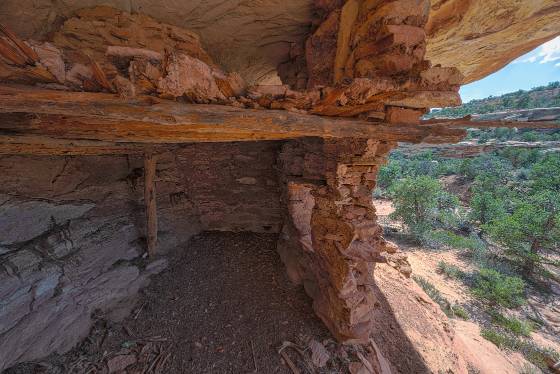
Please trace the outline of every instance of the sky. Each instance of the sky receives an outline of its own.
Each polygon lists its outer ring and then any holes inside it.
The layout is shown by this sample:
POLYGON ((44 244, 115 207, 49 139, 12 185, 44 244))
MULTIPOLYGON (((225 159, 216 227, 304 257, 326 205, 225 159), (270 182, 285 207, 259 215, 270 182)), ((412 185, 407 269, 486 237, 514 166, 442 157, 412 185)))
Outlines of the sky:
POLYGON ((468 102, 474 99, 480 99, 485 98, 491 95, 496 96, 507 93, 516 91, 520 89, 527 90, 539 86, 545 85, 553 81, 560 81, 560 37, 558 37, 542 45, 531 52, 517 59, 497 72, 485 78, 462 87, 460 92, 464 103, 468 102))

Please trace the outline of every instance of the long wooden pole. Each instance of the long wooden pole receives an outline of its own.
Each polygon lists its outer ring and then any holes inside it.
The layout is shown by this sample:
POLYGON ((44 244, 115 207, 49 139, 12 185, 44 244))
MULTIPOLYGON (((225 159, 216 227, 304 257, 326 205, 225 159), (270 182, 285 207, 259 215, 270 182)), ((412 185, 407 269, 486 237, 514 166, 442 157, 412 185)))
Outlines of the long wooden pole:
POLYGON ((150 151, 144 155, 144 166, 145 186, 144 193, 146 216, 146 228, 147 248, 149 256, 153 257, 156 253, 158 224, 157 219, 156 192, 155 187, 155 178, 157 162, 157 158, 150 151))
POLYGON ((0 136, 9 136, 13 138, 20 135, 44 136, 58 139, 161 144, 166 143, 247 141, 292 139, 302 137, 342 138, 349 137, 376 139, 386 141, 398 141, 418 143, 423 141, 441 143, 460 141, 467 133, 462 129, 449 129, 441 126, 377 123, 356 119, 324 117, 281 110, 266 110, 244 109, 223 105, 187 104, 145 96, 125 100, 109 93, 66 92, 29 87, 0 85, 0 136))

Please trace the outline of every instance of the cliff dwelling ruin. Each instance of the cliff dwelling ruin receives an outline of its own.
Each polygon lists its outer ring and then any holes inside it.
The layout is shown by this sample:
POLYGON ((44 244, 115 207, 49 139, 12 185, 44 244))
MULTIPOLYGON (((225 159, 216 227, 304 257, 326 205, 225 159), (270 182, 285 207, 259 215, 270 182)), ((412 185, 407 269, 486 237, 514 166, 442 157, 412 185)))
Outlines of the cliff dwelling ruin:
MULTIPOLYGON (((441 144, 461 141, 468 126, 536 126, 533 122, 450 120, 421 120, 430 108, 460 105, 459 86, 483 77, 560 33, 560 7, 557 1, 430 0, 202 1, 59 1, 3 0, 0 5, 0 338, 0 369, 69 350, 89 334, 93 314, 97 309, 117 319, 129 314, 139 291, 166 266, 166 257, 175 251, 189 251, 188 240, 203 231, 275 233, 277 250, 290 280, 306 289, 315 313, 338 342, 365 344, 379 330, 374 272, 377 263, 387 263, 400 275, 404 288, 411 268, 396 246, 383 238, 371 200, 378 169, 399 142, 441 144)), ((452 332, 442 332, 441 354, 427 367, 462 372, 461 358, 453 353, 452 332)), ((385 353, 394 369, 398 350, 385 353)), ((538 126, 554 126, 544 120, 538 126)))

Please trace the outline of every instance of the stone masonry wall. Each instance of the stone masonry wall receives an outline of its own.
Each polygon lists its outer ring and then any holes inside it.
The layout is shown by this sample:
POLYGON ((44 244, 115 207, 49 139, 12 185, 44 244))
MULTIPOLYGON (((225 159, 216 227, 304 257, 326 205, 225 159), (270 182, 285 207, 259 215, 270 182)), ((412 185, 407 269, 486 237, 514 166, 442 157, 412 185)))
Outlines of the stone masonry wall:
POLYGON ((294 141, 285 144, 280 154, 280 168, 285 188, 284 196, 288 209, 288 219, 284 226, 278 245, 278 249, 290 277, 295 283, 303 284, 307 292, 312 298, 315 311, 338 340, 350 342, 367 342, 373 325, 373 312, 376 302, 373 290, 374 281, 373 274, 375 263, 386 262, 410 276, 410 269, 405 258, 400 258, 395 245, 383 239, 381 227, 377 224, 371 194, 375 184, 378 168, 383 164, 388 152, 396 145, 372 140, 347 139, 342 141, 316 140, 294 141))
POLYGON ((209 230, 267 232, 280 232, 284 212, 280 204, 278 180, 275 166, 277 154, 281 143, 268 141, 261 142, 233 143, 214 143, 198 144, 184 147, 181 151, 176 153, 177 160, 182 172, 185 176, 190 196, 194 200, 203 228, 209 230))
MULTIPOLYGON (((145 257, 145 218, 143 202, 143 159, 137 156, 39 157, 7 156, 0 158, 0 370, 19 362, 36 359, 54 352, 66 352, 87 335, 91 325, 91 314, 98 309, 110 318, 121 319, 129 313, 139 289, 147 284, 150 275, 161 271, 165 266, 165 258, 150 260, 145 257)), ((182 245, 194 234, 206 229, 263 231, 278 232, 282 218, 274 166, 278 144, 264 143, 243 143, 192 145, 160 155, 157 168, 156 183, 159 227, 158 236, 158 251, 163 254, 174 248, 188 249, 182 245)))

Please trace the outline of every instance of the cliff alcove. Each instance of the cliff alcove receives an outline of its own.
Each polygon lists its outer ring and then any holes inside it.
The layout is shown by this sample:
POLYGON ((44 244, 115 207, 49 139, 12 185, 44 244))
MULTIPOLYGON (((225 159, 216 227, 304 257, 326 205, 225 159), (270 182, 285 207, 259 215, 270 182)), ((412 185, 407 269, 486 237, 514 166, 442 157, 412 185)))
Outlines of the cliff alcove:
MULTIPOLYGON (((371 200, 378 169, 398 142, 455 143, 465 135, 464 127, 476 125, 467 118, 457 121, 421 121, 428 108, 459 105, 459 85, 494 71, 535 44, 559 34, 550 26, 560 15, 553 2, 544 2, 529 15, 513 2, 501 28, 463 36, 472 49, 516 31, 516 20, 526 21, 527 35, 514 35, 508 45, 478 55, 468 66, 463 58, 452 59, 445 52, 448 33, 458 30, 466 34, 462 21, 484 17, 489 2, 431 2, 423 0, 350 1, 216 3, 131 1, 99 5, 96 1, 35 4, 7 1, 0 4, 0 296, 0 369, 69 350, 89 334, 97 310, 119 322, 133 310, 140 289, 167 267, 167 257, 189 249, 190 238, 207 231, 266 233, 277 236, 276 247, 291 282, 304 288, 315 313, 338 342, 366 345, 374 337, 395 370, 405 372, 421 361, 426 371, 449 370, 465 372, 465 364, 453 348, 453 334, 443 321, 442 313, 407 279, 411 268, 396 246, 383 238, 371 200), (410 339, 419 358, 410 365, 399 363, 399 341, 410 339), (396 313, 399 306, 413 311, 419 320, 396 313), (429 344, 437 344, 439 353, 430 353, 429 344), (401 331, 396 340, 387 330, 401 331), (388 267, 376 274, 376 266, 388 267)), ((505 120, 494 120, 479 126, 510 126, 505 120)))

